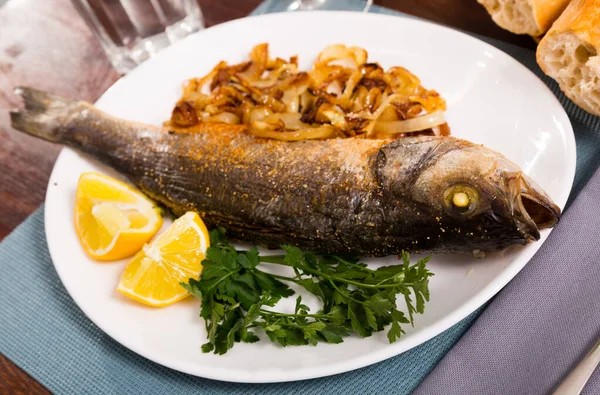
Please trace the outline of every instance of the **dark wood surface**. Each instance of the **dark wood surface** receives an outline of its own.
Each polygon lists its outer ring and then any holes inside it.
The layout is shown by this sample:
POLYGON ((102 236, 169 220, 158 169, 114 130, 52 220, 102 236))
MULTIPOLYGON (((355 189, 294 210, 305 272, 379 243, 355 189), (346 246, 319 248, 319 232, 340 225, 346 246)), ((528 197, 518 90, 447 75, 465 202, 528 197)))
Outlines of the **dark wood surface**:
MULTIPOLYGON (((19 105, 12 92, 15 86, 26 85, 93 102, 120 77, 113 70, 89 31, 68 0, 8 0, 4 6, 0 6, 0 214, 0 241, 43 202, 48 179, 60 147, 14 132, 9 125, 8 110, 19 105)), ((496 26, 483 8, 473 0, 378 0, 374 3, 461 29, 496 38, 532 49, 534 44, 530 37, 513 35, 496 26)), ((47 394, 47 390, 6 358, 0 355, 0 394, 47 394)), ((245 16, 257 6, 261 0, 199 0, 208 26, 245 16)))

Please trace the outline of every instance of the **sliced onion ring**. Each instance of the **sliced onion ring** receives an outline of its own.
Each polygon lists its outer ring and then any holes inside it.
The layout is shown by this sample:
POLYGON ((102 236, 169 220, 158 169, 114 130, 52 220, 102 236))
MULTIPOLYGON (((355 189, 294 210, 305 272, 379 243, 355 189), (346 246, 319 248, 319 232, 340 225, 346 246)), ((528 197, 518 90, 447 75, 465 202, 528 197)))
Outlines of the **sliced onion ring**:
POLYGON ((264 106, 259 106, 255 107, 251 110, 250 111, 248 119, 250 124, 251 123, 257 121, 262 121, 266 118, 273 113, 268 107, 264 106))
POLYGON ((221 113, 214 115, 206 117, 203 117, 202 121, 204 122, 211 123, 240 124, 240 119, 237 115, 230 112, 221 112, 221 113))
POLYGON ((289 112, 287 113, 275 113, 265 118, 264 120, 269 123, 276 123, 280 121, 284 122, 285 129, 290 130, 298 130, 310 128, 312 127, 309 124, 305 123, 300 120, 302 114, 289 112))
POLYGON ((445 123, 444 113, 441 111, 437 111, 411 119, 396 121, 377 121, 374 128, 374 132, 378 133, 393 134, 398 134, 415 132, 431 128, 445 123))
POLYGON ((257 137, 259 137, 284 141, 296 141, 314 139, 328 139, 337 137, 339 135, 337 128, 327 125, 314 128, 308 128, 295 131, 285 131, 281 132, 269 130, 262 130, 254 128, 254 124, 249 128, 249 133, 257 137))

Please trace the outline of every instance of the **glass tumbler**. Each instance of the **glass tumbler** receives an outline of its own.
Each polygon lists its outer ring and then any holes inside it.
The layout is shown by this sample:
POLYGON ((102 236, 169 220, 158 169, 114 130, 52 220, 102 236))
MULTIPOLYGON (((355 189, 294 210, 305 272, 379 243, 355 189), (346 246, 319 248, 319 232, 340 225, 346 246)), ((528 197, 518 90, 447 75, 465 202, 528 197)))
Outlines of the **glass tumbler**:
POLYGON ((204 20, 199 6, 195 0, 72 0, 73 4, 92 31, 112 64, 119 73, 125 74, 162 49, 179 40, 191 34, 200 30, 204 27, 204 20))

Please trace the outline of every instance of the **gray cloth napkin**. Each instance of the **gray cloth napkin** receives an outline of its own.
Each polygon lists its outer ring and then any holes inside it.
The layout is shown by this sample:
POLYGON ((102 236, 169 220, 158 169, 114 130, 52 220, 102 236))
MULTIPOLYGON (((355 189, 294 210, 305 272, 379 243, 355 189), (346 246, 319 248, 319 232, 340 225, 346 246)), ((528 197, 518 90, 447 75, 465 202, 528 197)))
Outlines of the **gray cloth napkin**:
MULTIPOLYGON (((589 350, 600 335, 600 171, 597 171, 564 215, 560 223, 534 257, 512 282, 503 289, 467 332, 421 384, 413 394, 432 394, 473 394, 549 394, 589 350)), ((600 369, 593 374, 583 393, 600 395, 600 369)))

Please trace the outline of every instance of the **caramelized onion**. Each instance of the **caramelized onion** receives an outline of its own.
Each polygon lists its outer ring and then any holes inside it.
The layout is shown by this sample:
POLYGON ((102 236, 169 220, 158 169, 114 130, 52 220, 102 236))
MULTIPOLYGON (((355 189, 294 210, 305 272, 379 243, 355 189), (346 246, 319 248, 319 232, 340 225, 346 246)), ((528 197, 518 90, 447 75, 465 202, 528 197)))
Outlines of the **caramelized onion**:
POLYGON ((279 58, 270 58, 268 44, 259 44, 252 49, 248 61, 232 65, 221 62, 204 77, 191 79, 184 85, 183 96, 173 110, 171 118, 165 125, 176 128, 193 128, 207 122, 247 125, 249 133, 256 136, 288 141, 342 137, 401 139, 405 134, 421 131, 425 134, 448 135, 449 130, 443 116, 446 104, 436 91, 425 89, 417 77, 402 67, 393 67, 386 71, 378 63, 368 63, 368 54, 364 49, 337 44, 328 46, 319 54, 311 71, 298 71, 298 57, 291 57, 289 61, 279 58))
POLYGON ((441 125, 445 123, 444 113, 440 111, 437 111, 432 113, 426 114, 418 117, 405 120, 395 121, 378 121, 375 123, 374 130, 375 133, 393 134, 399 134, 410 133, 432 128, 441 125))
POLYGON ((229 112, 221 112, 221 113, 214 115, 202 118, 203 123, 204 122, 223 123, 230 124, 238 124, 240 123, 240 119, 236 114, 229 112))
POLYGON ((283 122, 285 129, 290 130, 294 130, 307 129, 312 126, 301 121, 301 113, 288 113, 275 113, 265 118, 265 122, 270 123, 278 123, 279 121, 283 122))
POLYGON ((357 47, 347 47, 341 44, 335 44, 327 47, 321 52, 317 58, 316 63, 326 65, 333 61, 338 61, 345 59, 352 61, 354 63, 354 67, 361 65, 367 61, 367 53, 364 49, 357 47))
POLYGON ((266 69, 269 58, 268 44, 264 43, 255 46, 250 53, 250 65, 247 69, 240 73, 237 73, 239 77, 250 80, 254 80, 260 78, 260 77, 266 69))
POLYGON ((326 91, 327 93, 332 94, 336 96, 341 96, 342 94, 342 88, 340 84, 336 79, 335 81, 333 81, 327 86, 326 91))
POLYGON ((326 125, 314 128, 310 128, 294 131, 281 132, 269 130, 256 129, 254 124, 254 122, 249 130, 252 135, 259 137, 287 141, 295 141, 315 139, 324 139, 335 138, 338 134, 338 130, 332 126, 326 125))
POLYGON ((173 110, 171 118, 172 122, 176 125, 182 127, 187 127, 192 126, 197 124, 199 120, 195 109, 192 103, 188 101, 184 101, 178 103, 173 110))
POLYGON ((250 112, 249 119, 248 118, 249 123, 252 123, 256 121, 261 121, 273 113, 268 107, 260 106, 262 107, 256 107, 250 112))
POLYGON ((404 68, 400 67, 392 67, 384 76, 384 80, 390 87, 394 93, 404 95, 413 95, 420 86, 420 80, 414 75, 404 68))

